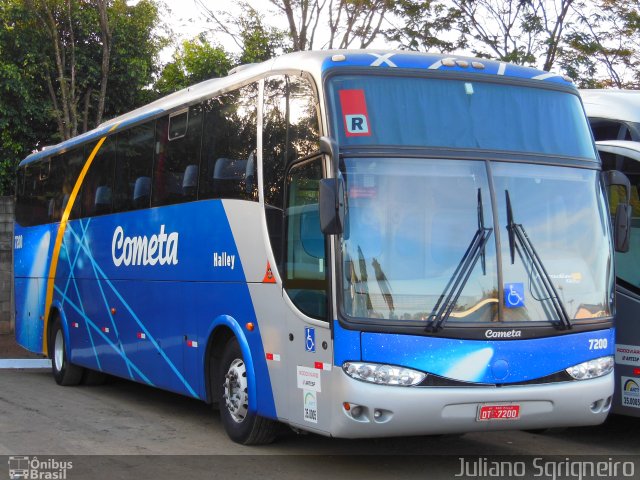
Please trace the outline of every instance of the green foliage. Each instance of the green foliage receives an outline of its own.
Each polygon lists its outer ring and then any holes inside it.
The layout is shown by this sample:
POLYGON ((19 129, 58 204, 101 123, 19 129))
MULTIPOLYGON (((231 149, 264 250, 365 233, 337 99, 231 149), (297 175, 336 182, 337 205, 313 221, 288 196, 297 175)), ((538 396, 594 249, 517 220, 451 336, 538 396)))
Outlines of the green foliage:
POLYGON ((41 83, 40 39, 37 33, 21 28, 22 23, 29 19, 29 12, 20 2, 11 0, 0 4, 0 195, 9 195, 13 193, 14 186, 15 168, 19 161, 32 150, 46 143, 57 132, 50 115, 50 103, 47 98, 46 87, 41 83))
MULTIPOLYGON (((72 60, 75 81, 68 83, 70 102, 77 113, 76 124, 79 132, 95 126, 97 101, 100 90, 102 51, 98 11, 95 0, 3 0, 0 4, 0 195, 12 194, 13 190, 15 166, 29 153, 46 145, 57 143, 63 139, 62 132, 56 120, 61 110, 61 84, 56 68, 54 35, 49 27, 47 13, 51 12, 63 51, 59 52, 69 81, 72 60)), ((150 97, 148 87, 152 82, 156 69, 158 52, 167 42, 156 32, 159 21, 159 9, 157 0, 141 0, 134 6, 128 5, 126 0, 109 0, 106 5, 112 36, 111 56, 104 113, 105 118, 118 115, 146 103, 150 97)))
POLYGON ((396 42, 400 47, 415 50, 437 50, 443 53, 456 53, 461 50, 470 51, 474 56, 495 58, 504 61, 551 70, 563 70, 582 87, 599 87, 638 88, 640 84, 640 11, 637 0, 630 2, 612 0, 397 0, 394 12, 400 26, 385 31, 387 39, 396 42))
POLYGON ((173 60, 164 67, 159 78, 155 84, 156 91, 161 95, 166 95, 194 84, 211 78, 225 76, 231 68, 233 63, 231 57, 222 47, 210 45, 202 35, 193 40, 184 41, 174 54, 173 60))
POLYGON ((171 61, 163 69, 154 86, 155 91, 161 96, 169 94, 199 82, 212 78, 226 76, 231 68, 238 65, 260 62, 273 58, 287 49, 287 31, 265 26, 259 13, 247 4, 242 4, 245 15, 232 21, 238 31, 236 35, 241 51, 238 56, 232 55, 219 45, 211 44, 203 33, 192 40, 183 41, 176 50, 171 61))
POLYGON ((240 28, 240 37, 242 44, 242 52, 239 58, 239 64, 243 64, 261 62, 274 57, 288 49, 287 41, 288 36, 286 31, 265 26, 256 10, 247 5, 247 15, 239 19, 238 24, 240 28))

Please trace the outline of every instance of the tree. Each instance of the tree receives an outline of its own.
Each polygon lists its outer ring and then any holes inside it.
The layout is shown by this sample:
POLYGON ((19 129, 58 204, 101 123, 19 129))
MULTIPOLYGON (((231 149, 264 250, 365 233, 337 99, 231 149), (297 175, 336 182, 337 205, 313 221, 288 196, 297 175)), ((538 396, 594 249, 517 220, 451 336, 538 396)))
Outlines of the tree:
POLYGON ((20 1, 7 1, 0 4, 0 195, 13 194, 15 178, 15 168, 19 161, 31 151, 47 143, 56 130, 51 118, 47 92, 41 80, 41 69, 39 51, 40 45, 38 36, 20 26, 29 19, 30 13, 20 1))
POLYGON ((156 91, 161 95, 166 95, 194 84, 211 78, 225 76, 232 67, 233 62, 228 53, 221 46, 213 46, 208 43, 203 34, 193 40, 183 42, 173 55, 173 61, 165 65, 158 80, 155 84, 156 91))
POLYGON ((589 9, 577 11, 578 20, 575 28, 567 34, 567 44, 572 54, 564 56, 561 60, 562 67, 569 75, 578 80, 579 85, 584 88, 608 87, 627 88, 640 88, 640 3, 636 0, 629 2, 621 2, 610 0, 603 0, 589 9))
MULTIPOLYGON (((151 54, 151 58, 134 59, 143 62, 153 61, 161 44, 152 32, 158 17, 157 6, 150 0, 142 0, 133 7, 121 0, 24 0, 26 7, 33 13, 28 26, 40 34, 43 48, 41 52, 44 75, 60 137, 66 139, 76 135, 101 122, 106 110, 108 85, 114 74, 111 67, 114 48, 121 54, 122 47, 138 49, 131 36, 140 37, 130 28, 132 24, 143 33, 142 38, 137 38, 151 47, 143 50, 145 55, 151 54)), ((151 80, 151 71, 142 72, 145 81, 151 80)), ((128 88, 137 87, 140 82, 127 82, 128 88)))
POLYGON ((327 48, 347 48, 351 47, 368 48, 381 32, 381 27, 386 15, 392 10, 395 2, 390 0, 330 0, 329 11, 329 20, 330 36, 327 48))
POLYGON ((246 39, 240 38, 239 31, 246 31, 245 11, 259 21, 259 30, 272 45, 276 45, 284 51, 302 51, 317 48, 366 48, 381 35, 383 22, 394 7, 394 0, 268 0, 277 19, 275 23, 287 25, 286 31, 264 25, 258 12, 244 2, 240 3, 242 16, 234 17, 230 11, 214 11, 206 5, 212 0, 197 0, 204 12, 214 24, 216 30, 222 32, 235 40, 239 48, 245 49, 246 39), (319 42, 316 36, 319 31, 328 32, 328 36, 322 37, 319 42), (288 41, 284 41, 284 35, 288 36, 288 41))
POLYGON ((234 15, 228 11, 215 11, 208 7, 206 0, 197 0, 204 14, 214 26, 213 31, 222 33, 230 38, 236 45, 241 52, 237 60, 241 64, 260 62, 276 56, 286 51, 292 50, 292 46, 287 40, 287 31, 274 27, 270 27, 264 24, 262 15, 246 2, 239 2, 238 7, 242 14, 234 15))
POLYGON ((154 0, 143 0, 130 7, 125 0, 4 0, 0 5, 0 142, 0 194, 12 191, 15 164, 31 151, 73 136, 99 124, 105 116, 114 116, 138 107, 150 98, 144 89, 152 83, 158 53, 165 40, 153 31, 158 23, 158 8, 154 0))
POLYGON ((415 50, 435 48, 447 53, 462 49, 470 51, 476 56, 495 58, 504 61, 551 70, 562 68, 582 86, 612 85, 620 87, 631 84, 623 79, 635 76, 636 83, 640 78, 638 73, 640 46, 639 32, 640 20, 640 1, 622 2, 614 0, 599 0, 592 2, 584 0, 400 0, 396 6, 395 13, 406 26, 385 32, 388 39, 396 41, 403 47, 415 50))

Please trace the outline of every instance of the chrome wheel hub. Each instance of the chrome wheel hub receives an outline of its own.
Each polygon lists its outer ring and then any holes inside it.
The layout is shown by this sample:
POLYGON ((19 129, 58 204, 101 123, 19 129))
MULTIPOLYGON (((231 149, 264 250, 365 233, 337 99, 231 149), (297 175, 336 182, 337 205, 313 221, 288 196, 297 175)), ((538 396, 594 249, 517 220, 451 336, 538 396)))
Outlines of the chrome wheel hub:
POLYGON ((236 359, 232 361, 224 380, 223 386, 224 390, 224 399, 226 407, 235 422, 240 423, 246 418, 248 411, 248 393, 246 371, 246 367, 244 361, 240 359, 236 359))
POLYGON ((61 330, 57 330, 56 334, 54 346, 54 359, 56 371, 60 372, 63 366, 64 358, 64 342, 61 330))

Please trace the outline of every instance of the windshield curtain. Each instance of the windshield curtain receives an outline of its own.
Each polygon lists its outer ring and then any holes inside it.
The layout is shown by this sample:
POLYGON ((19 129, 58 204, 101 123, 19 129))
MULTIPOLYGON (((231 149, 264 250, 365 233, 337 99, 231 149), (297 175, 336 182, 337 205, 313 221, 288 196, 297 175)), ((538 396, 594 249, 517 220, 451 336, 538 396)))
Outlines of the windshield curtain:
POLYGON ((596 159, 588 124, 577 95, 559 91, 487 82, 388 76, 354 75, 333 77, 330 81, 330 98, 333 114, 333 127, 341 146, 390 145, 496 150, 596 159))
POLYGON ((342 240, 342 310, 347 316, 362 321, 381 319, 406 324, 428 324, 433 321, 437 305, 478 232, 486 232, 488 240, 476 253, 466 280, 445 324, 497 322, 502 317, 505 322, 557 321, 558 317, 535 271, 516 249, 511 263, 505 191, 510 192, 514 223, 522 225, 545 267, 572 321, 610 316, 613 281, 609 231, 604 200, 596 170, 522 164, 491 163, 500 226, 494 226, 491 196, 486 162, 403 158, 346 158, 344 174, 348 203, 346 228, 342 240), (504 298, 499 298, 495 229, 500 232, 504 298))

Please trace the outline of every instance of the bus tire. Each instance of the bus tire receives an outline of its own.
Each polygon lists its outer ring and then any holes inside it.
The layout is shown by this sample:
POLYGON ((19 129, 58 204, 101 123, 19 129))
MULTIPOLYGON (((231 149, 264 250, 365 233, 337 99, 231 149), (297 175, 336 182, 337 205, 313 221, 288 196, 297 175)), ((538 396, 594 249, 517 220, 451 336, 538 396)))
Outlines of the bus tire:
POLYGON ((69 355, 68 348, 65 341, 62 326, 60 319, 56 317, 52 326, 50 346, 52 365, 52 372, 57 385, 68 386, 78 385, 82 380, 84 368, 70 363, 68 359, 69 355))
POLYGON ((217 377, 216 394, 218 400, 221 420, 227 434, 233 441, 245 445, 256 445, 272 443, 275 439, 278 429, 278 422, 248 411, 249 397, 246 366, 237 338, 233 337, 226 344, 219 366, 219 373, 217 377))

